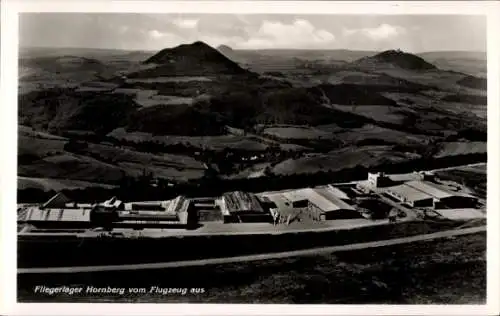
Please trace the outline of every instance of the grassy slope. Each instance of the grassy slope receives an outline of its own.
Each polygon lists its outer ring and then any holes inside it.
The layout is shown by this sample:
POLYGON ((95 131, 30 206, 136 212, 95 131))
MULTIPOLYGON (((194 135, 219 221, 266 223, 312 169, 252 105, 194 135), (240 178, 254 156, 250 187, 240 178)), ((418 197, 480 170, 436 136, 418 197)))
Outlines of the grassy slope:
POLYGON ((93 187, 112 188, 112 186, 99 183, 65 179, 38 178, 32 177, 18 177, 17 182, 17 186, 18 190, 33 189, 38 189, 44 191, 59 191, 65 189, 75 189, 93 187))
MULTIPOLYGON (((188 156, 166 154, 160 155, 138 152, 133 150, 104 145, 92 144, 87 148, 71 152, 65 149, 66 140, 25 136, 19 136, 18 155, 19 162, 18 175, 27 177, 46 178, 58 178, 94 182, 109 183, 118 181, 125 175, 136 177, 142 175, 144 171, 152 173, 154 177, 165 178, 182 179, 198 178, 203 176, 204 168, 201 163, 188 156)), ((58 183, 58 187, 65 183, 58 183)))
MULTIPOLYGON (((106 278, 99 274, 80 276, 50 277, 50 284, 59 284, 79 286, 90 284, 97 286, 148 286, 155 285, 161 287, 203 287, 207 293, 196 295, 163 295, 153 294, 115 297, 101 295, 92 297, 92 302, 150 302, 257 303, 326 303, 343 304, 358 303, 421 304, 459 304, 484 303, 486 294, 486 264, 485 253, 486 245, 485 234, 475 234, 448 239, 340 253, 332 255, 305 257, 204 267, 171 269, 161 271, 139 272, 115 273, 106 273, 106 278)), ((24 301, 44 300, 53 301, 88 301, 89 298, 73 296, 44 297, 31 295, 31 284, 47 284, 44 276, 20 278, 19 298, 24 301)))
POLYGON ((288 159, 276 165, 273 169, 273 173, 278 174, 311 173, 321 171, 336 171, 357 166, 373 167, 381 164, 387 161, 401 162, 413 158, 418 158, 419 156, 415 154, 394 151, 391 146, 367 146, 355 147, 351 147, 332 151, 326 154, 320 154, 307 157, 303 157, 296 159, 288 159))

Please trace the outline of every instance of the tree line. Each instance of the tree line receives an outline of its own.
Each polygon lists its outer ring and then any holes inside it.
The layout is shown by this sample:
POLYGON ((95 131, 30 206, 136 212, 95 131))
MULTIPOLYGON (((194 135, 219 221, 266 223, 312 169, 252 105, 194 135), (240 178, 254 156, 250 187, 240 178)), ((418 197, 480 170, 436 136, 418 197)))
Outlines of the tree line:
MULTIPOLYGON (((258 192, 290 189, 366 179, 368 172, 384 171, 388 173, 404 173, 422 170, 428 170, 462 165, 486 161, 488 154, 473 154, 469 155, 453 156, 436 159, 429 158, 417 159, 400 163, 386 163, 375 167, 369 168, 358 166, 334 172, 330 171, 323 171, 306 174, 282 175, 269 175, 259 178, 237 179, 221 179, 215 175, 202 177, 202 179, 179 183, 166 179, 152 179, 151 175, 145 174, 138 178, 124 176, 115 189, 89 188, 74 190, 62 190, 69 196, 79 202, 95 202, 104 200, 114 196, 125 201, 142 200, 156 200, 171 199, 178 195, 185 195, 189 197, 212 196, 219 196, 225 192, 238 190, 252 192, 258 192)), ((46 192, 32 188, 18 191, 18 203, 44 202, 57 192, 52 191, 46 192)))

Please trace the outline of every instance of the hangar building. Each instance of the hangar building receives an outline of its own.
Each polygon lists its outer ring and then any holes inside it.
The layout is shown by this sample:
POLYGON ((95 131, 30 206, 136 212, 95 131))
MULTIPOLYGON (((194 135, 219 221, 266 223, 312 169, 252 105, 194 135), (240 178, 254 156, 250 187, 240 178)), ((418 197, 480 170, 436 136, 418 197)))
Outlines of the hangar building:
POLYGON ((244 222, 267 222, 271 223, 273 220, 271 213, 262 206, 261 203, 255 194, 241 191, 235 191, 233 192, 224 193, 221 200, 220 205, 221 210, 225 223, 244 222))
POLYGON ((433 207, 434 200, 433 196, 405 184, 401 184, 403 185, 399 185, 386 188, 385 193, 396 199, 401 202, 405 203, 413 207, 433 207))
POLYGON ((59 227, 70 228, 86 228, 91 227, 91 208, 87 207, 81 207, 74 203, 69 203, 71 200, 62 193, 58 193, 41 206, 28 207, 21 217, 18 217, 18 222, 29 224, 39 228, 55 228, 59 227))
POLYGON ((413 207, 434 207, 435 209, 454 208, 462 208, 475 207, 477 203, 477 198, 473 196, 457 192, 450 191, 444 187, 434 183, 425 181, 410 181, 401 185, 389 187, 385 189, 385 193, 402 202, 408 204, 413 207))
POLYGON ((468 208, 477 206, 478 201, 476 197, 466 194, 458 192, 454 192, 444 187, 434 183, 426 181, 411 181, 406 183, 406 185, 410 186, 433 197, 434 199, 434 206, 436 209, 449 208, 468 208))
POLYGON ((141 228, 159 226, 178 227, 182 227, 186 228, 196 223, 196 217, 193 213, 190 207, 190 201, 182 195, 172 200, 156 202, 142 202, 124 203, 114 197, 104 202, 87 207, 87 205, 78 204, 71 202, 63 193, 59 193, 39 207, 30 207, 23 214, 22 218, 18 218, 19 222, 31 224, 36 227, 67 228, 79 227, 80 228, 103 227, 111 228, 114 227, 122 227, 141 228))
POLYGON ((303 189, 283 193, 283 196, 291 202, 294 207, 302 207, 307 209, 312 219, 317 220, 350 219, 355 218, 362 218, 362 215, 352 206, 332 194, 325 194, 325 192, 320 191, 310 188, 303 189))

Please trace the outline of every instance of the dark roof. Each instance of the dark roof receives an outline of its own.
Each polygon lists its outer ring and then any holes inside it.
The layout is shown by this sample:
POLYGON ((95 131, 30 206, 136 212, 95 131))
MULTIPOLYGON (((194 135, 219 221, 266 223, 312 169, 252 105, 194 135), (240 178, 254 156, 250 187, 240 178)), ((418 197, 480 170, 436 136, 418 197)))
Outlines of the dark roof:
POLYGON ((42 206, 42 208, 64 208, 66 207, 66 203, 71 202, 71 199, 70 199, 65 195, 61 192, 59 192, 45 203, 42 206))
POLYGON ((223 195, 226 207, 229 212, 265 212, 258 199, 254 194, 240 191, 236 191, 234 192, 230 192, 223 195))

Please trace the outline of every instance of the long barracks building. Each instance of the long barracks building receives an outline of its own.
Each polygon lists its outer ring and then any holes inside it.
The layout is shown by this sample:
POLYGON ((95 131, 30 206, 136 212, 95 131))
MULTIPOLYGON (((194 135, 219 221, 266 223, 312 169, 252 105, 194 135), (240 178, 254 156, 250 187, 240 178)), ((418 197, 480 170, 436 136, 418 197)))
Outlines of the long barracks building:
POLYGON ((476 206, 478 201, 476 197, 467 194, 451 191, 444 187, 434 183, 425 181, 410 181, 403 184, 385 188, 385 193, 402 202, 414 207, 432 207, 436 209, 451 208, 457 208, 472 207, 476 206))

